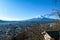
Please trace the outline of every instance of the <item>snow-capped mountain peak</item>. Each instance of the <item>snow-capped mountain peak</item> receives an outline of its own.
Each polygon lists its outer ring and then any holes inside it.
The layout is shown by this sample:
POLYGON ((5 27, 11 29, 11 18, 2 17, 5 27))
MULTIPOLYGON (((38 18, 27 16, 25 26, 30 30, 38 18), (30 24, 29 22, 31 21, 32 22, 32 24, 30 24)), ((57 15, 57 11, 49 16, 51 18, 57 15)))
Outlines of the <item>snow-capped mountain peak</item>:
POLYGON ((39 15, 34 18, 42 18, 44 17, 39 15))
POLYGON ((30 19, 29 21, 52 21, 56 19, 49 18, 42 16, 38 16, 38 17, 30 19))

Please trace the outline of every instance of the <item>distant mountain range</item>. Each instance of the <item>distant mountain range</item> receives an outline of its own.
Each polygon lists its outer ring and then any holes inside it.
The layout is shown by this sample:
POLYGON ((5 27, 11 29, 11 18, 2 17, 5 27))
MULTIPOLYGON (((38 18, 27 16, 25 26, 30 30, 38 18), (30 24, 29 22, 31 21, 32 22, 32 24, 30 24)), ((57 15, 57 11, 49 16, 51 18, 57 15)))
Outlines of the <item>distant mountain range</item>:
POLYGON ((30 21, 53 21, 57 19, 54 19, 44 17, 40 17, 42 18, 34 18, 27 20, 30 21))
MULTIPOLYGON (((39 17, 41 18, 34 18, 27 20, 23 21, 21 22, 29 21, 29 22, 31 21, 35 22, 33 21, 41 21, 42 22, 47 21, 45 22, 52 21, 56 20, 58 19, 54 19, 43 17, 39 17)), ((0 20, 0 23, 11 22, 20 22, 22 21, 8 21, 0 20)))

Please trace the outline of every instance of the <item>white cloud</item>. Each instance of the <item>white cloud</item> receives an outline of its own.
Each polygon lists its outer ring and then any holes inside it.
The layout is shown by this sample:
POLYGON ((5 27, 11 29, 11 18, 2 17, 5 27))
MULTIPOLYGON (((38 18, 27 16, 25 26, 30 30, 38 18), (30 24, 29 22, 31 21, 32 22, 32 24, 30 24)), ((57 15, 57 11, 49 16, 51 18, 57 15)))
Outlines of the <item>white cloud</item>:
POLYGON ((12 18, 4 17, 0 17, 0 20, 6 20, 11 21, 15 21, 24 20, 22 19, 12 18))

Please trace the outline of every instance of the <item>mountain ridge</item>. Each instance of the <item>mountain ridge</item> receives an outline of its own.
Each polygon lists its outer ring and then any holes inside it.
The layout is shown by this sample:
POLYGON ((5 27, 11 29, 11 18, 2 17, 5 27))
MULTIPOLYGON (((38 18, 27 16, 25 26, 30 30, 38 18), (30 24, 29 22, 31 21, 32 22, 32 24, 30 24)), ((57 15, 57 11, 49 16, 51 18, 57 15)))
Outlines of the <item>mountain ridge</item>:
MULTIPOLYGON (((26 21, 53 21, 58 19, 54 19, 45 17, 37 17, 39 18, 34 18, 22 21, 23 22, 26 21)), ((10 21, 0 20, 0 24, 2 22, 21 22, 21 21, 10 21)))

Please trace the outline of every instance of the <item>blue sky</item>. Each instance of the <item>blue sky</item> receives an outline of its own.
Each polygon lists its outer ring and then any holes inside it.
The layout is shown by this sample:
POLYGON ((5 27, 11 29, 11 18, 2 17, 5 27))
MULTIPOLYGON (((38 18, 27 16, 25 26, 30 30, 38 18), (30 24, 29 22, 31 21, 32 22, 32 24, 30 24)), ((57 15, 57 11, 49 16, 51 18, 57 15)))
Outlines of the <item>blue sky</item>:
POLYGON ((52 0, 0 0, 0 20, 25 20, 33 18, 39 16, 47 14, 49 14, 52 10, 53 9, 55 8, 60 9, 60 5, 59 7, 60 2, 59 4, 58 2, 57 5, 54 4, 52 0))

